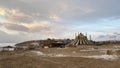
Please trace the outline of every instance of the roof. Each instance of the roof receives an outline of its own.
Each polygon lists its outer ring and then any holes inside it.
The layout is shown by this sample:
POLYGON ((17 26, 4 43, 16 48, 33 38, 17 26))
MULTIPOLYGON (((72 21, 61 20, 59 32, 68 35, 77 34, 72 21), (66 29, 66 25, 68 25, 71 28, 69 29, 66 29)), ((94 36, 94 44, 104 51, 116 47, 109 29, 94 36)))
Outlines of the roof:
POLYGON ((6 47, 2 47, 5 48, 15 48, 11 46, 4 46, 6 47))

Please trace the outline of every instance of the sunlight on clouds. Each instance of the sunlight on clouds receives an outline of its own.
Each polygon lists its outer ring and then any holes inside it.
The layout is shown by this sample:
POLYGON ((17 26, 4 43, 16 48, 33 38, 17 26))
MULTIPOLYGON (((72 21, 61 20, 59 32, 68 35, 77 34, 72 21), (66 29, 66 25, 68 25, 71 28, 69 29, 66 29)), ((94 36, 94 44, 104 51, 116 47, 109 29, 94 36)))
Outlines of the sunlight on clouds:
POLYGON ((14 23, 22 23, 20 22, 27 23, 34 21, 33 20, 32 16, 31 16, 27 14, 26 14, 18 9, 14 9, 4 8, 0 8, 0 15, 4 17, 6 20, 6 21, 14 23))
POLYGON ((5 11, 4 9, 0 8, 0 15, 4 16, 6 12, 5 11))
POLYGON ((42 27, 47 27, 51 26, 51 23, 47 21, 41 21, 43 22, 36 23, 32 23, 26 24, 28 23, 22 23, 22 25, 26 26, 28 28, 33 29, 31 28, 42 27))
POLYGON ((19 32, 18 31, 10 30, 9 30, 4 27, 1 27, 0 25, 0 30, 8 34, 15 35, 15 34, 19 34, 19 32))
POLYGON ((60 18, 56 15, 53 15, 49 16, 49 18, 54 20, 55 21, 60 21, 60 18))
POLYGON ((13 15, 22 15, 24 14, 19 11, 20 10, 13 9, 11 10, 7 10, 8 12, 9 13, 13 15))
POLYGON ((9 14, 15 15, 18 14, 19 11, 14 9, 10 9, 12 10, 4 8, 0 8, 0 15, 5 16, 9 14))
MULTIPOLYGON (((73 38, 74 33, 79 32, 88 32, 89 35, 92 35, 92 39, 95 40, 106 39, 104 40, 111 38, 115 38, 116 34, 113 33, 115 32, 119 32, 120 28, 119 24, 120 20, 120 7, 119 9, 120 3, 119 5, 120 0, 110 0, 109 2, 106 0, 73 0, 30 0, 1 0, 0 3, 0 30, 10 35, 11 34, 17 34, 21 37, 23 37, 27 39, 29 37, 26 37, 22 34, 20 33, 26 33, 24 34, 33 38, 30 39, 43 38, 53 37, 56 38, 64 38, 68 37, 69 38, 73 38), (104 36, 108 36, 107 38, 104 36)), ((19 40, 19 39, 20 38, 16 39, 19 40)))

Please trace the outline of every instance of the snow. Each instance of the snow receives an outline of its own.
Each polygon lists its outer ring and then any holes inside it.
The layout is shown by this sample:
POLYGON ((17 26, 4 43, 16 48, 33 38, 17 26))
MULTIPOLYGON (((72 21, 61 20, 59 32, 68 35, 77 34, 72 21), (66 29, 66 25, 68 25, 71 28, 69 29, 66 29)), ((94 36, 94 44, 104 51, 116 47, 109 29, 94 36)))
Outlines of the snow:
MULTIPOLYGON (((118 59, 118 56, 116 55, 95 55, 91 56, 81 56, 79 57, 88 58, 99 59, 110 60, 114 60, 118 59)), ((68 55, 60 54, 46 54, 42 52, 38 51, 30 51, 34 53, 35 53, 39 56, 46 57, 68 57, 68 55)))
POLYGON ((44 56, 45 54, 43 52, 37 51, 30 51, 37 54, 38 55, 44 56))
POLYGON ((54 56, 58 57, 65 57, 65 55, 61 54, 58 54, 54 56))
POLYGON ((98 49, 90 48, 92 49, 82 50, 79 51, 106 51, 110 49, 98 49))
POLYGON ((99 59, 110 60, 114 60, 118 59, 118 56, 116 55, 96 55, 92 56, 82 56, 80 57, 89 58, 99 59))
POLYGON ((113 48, 119 49, 120 47, 120 46, 113 46, 113 48))
POLYGON ((67 57, 67 55, 59 54, 48 54, 52 57, 67 57))
POLYGON ((38 51, 30 51, 34 53, 35 53, 39 56, 46 57, 67 57, 69 55, 57 54, 46 54, 42 52, 38 51))
POLYGON ((120 49, 116 49, 112 48, 113 49, 107 49, 103 48, 99 49, 89 48, 91 49, 81 50, 79 51, 84 52, 90 52, 97 51, 103 53, 105 53, 109 50, 113 52, 115 52, 119 50, 120 50, 120 49))

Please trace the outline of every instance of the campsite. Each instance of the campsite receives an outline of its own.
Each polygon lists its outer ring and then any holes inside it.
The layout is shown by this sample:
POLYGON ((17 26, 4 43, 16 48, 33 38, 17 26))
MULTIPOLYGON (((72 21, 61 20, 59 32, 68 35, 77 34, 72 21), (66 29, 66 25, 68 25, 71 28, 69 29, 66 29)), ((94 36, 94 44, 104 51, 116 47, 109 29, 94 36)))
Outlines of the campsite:
POLYGON ((12 47, 8 46, 4 47, 3 46, 4 50, 0 52, 0 68, 115 68, 119 68, 120 60, 120 45, 117 41, 117 43, 99 42, 100 43, 90 40, 92 39, 88 40, 88 37, 81 33, 77 35, 76 35, 74 40, 66 39, 68 40, 53 40, 49 39, 42 41, 44 40, 36 41, 29 41, 16 44, 15 47, 12 47), (14 48, 14 50, 9 50, 9 47, 10 48, 14 48), (7 47, 8 49, 6 49, 7 47), (101 43, 103 44, 100 44, 101 43))

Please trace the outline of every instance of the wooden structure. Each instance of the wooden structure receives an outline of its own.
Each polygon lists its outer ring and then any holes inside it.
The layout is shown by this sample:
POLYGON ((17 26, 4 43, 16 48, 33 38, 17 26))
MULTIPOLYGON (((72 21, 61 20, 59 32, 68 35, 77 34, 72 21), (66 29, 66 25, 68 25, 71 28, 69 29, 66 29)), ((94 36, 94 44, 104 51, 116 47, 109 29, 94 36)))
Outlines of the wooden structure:
POLYGON ((2 51, 14 51, 14 47, 10 46, 4 46, 6 47, 2 47, 2 51))
POLYGON ((64 42, 56 41, 50 41, 48 42, 48 41, 43 44, 43 48, 65 48, 65 44, 66 45, 64 42))
POLYGON ((67 45, 63 42, 54 42, 53 44, 52 42, 52 47, 54 47, 65 48, 65 45, 67 45))
POLYGON ((88 45, 92 44, 91 40, 88 40, 87 36, 83 35, 85 34, 79 33, 76 37, 75 35, 75 39, 71 44, 75 46, 80 45, 88 45))
POLYGON ((39 47, 39 43, 37 42, 30 42, 28 43, 19 43, 15 45, 15 47, 16 45, 15 50, 29 50, 34 49, 39 47))

